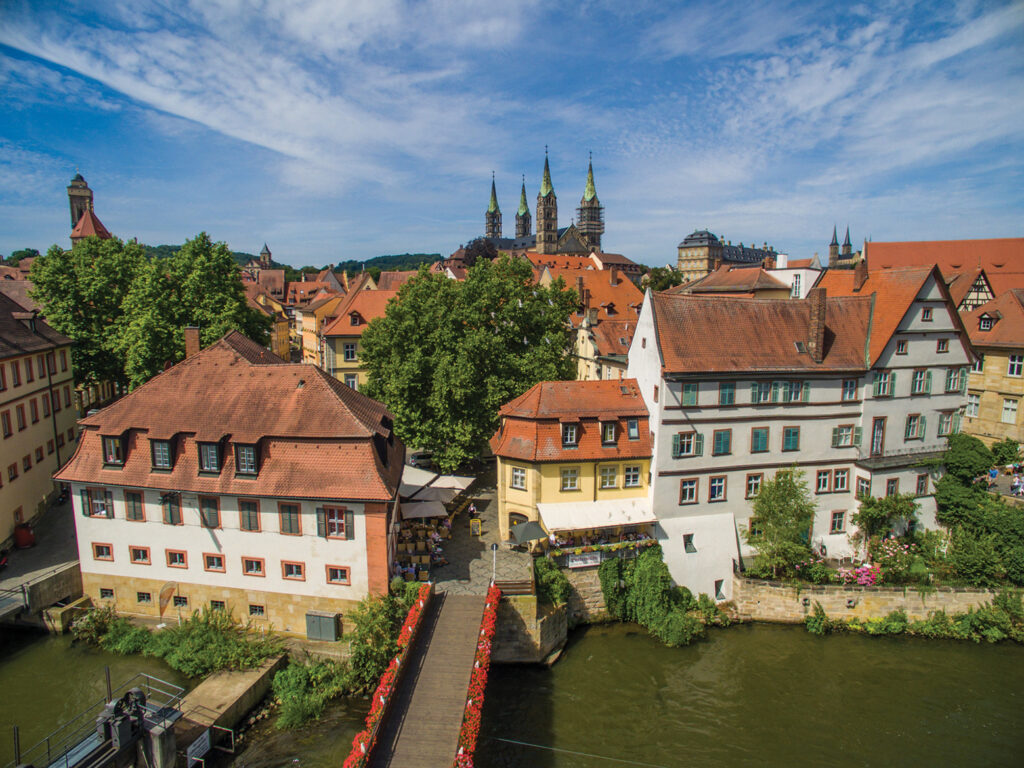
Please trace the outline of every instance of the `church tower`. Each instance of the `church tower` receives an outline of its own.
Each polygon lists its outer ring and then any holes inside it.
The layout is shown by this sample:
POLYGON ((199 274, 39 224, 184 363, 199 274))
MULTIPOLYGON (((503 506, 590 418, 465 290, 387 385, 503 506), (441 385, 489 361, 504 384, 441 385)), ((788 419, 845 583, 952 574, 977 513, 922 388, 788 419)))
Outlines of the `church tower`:
POLYGON ((603 210, 596 193, 591 159, 588 165, 588 174, 584 193, 577 211, 577 228, 585 239, 588 246, 597 251, 601 251, 601 238, 604 231, 603 210))
POLYGON ((845 257, 850 257, 852 254, 852 245, 850 239, 849 227, 847 225, 846 234, 841 249, 841 255, 845 257))
POLYGON ((524 176, 521 191, 521 196, 518 210, 516 216, 516 227, 515 236, 517 239, 522 238, 526 238, 530 236, 532 225, 532 220, 527 201, 524 176))
POLYGON ((270 269, 272 266, 271 252, 266 243, 265 242, 259 256, 260 269, 270 269))
POLYGON ((71 223, 72 229, 76 226, 85 212, 93 209, 93 193, 80 173, 76 174, 67 188, 70 209, 71 223))
POLYGON ((829 247, 829 268, 835 268, 839 255, 839 245, 836 228, 834 225, 833 235, 829 247))
POLYGON ((489 205, 485 217, 485 229, 484 236, 488 238, 500 238, 502 234, 501 212, 497 202, 494 175, 492 171, 492 187, 489 205))
POLYGON ((540 254, 552 254, 556 252, 558 237, 557 208, 557 199, 552 185, 547 154, 545 149, 545 161, 541 186, 537 201, 537 223, 536 252, 540 254))

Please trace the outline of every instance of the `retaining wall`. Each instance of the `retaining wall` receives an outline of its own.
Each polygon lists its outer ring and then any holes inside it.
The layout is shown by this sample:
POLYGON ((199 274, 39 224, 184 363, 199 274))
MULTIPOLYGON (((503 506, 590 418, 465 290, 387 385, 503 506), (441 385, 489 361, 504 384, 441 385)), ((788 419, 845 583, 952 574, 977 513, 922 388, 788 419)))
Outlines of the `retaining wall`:
POLYGON ((566 575, 572 588, 572 592, 568 601, 568 619, 571 624, 578 624, 597 623, 608 620, 608 613, 599 578, 599 566, 571 569, 563 567, 562 572, 566 575))
POLYGON ((914 587, 870 587, 827 585, 804 585, 799 588, 785 583, 742 578, 734 575, 732 598, 736 614, 740 619, 747 620, 786 623, 802 623, 805 617, 814 610, 814 603, 819 603, 830 618, 850 619, 855 618, 865 619, 882 617, 893 611, 903 610, 910 619, 925 619, 930 612, 941 610, 951 613, 960 613, 990 602, 997 592, 992 590, 955 587, 940 587, 932 591, 917 592, 914 587))
POLYGON ((498 608, 496 629, 492 649, 492 661, 499 663, 538 663, 544 660, 550 653, 565 644, 567 636, 567 616, 565 605, 546 610, 539 608, 536 595, 503 595, 498 608))

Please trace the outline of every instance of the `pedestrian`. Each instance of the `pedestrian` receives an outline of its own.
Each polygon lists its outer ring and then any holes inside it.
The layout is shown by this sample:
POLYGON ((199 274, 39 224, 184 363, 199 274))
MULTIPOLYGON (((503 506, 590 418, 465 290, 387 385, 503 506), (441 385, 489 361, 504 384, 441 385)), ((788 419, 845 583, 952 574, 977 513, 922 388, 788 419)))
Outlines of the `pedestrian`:
POLYGON ((989 489, 995 487, 998 476, 998 468, 993 466, 989 471, 988 475, 989 479, 989 489))
POLYGON ((470 518, 474 518, 478 516, 477 509, 475 503, 471 503, 468 509, 470 518))

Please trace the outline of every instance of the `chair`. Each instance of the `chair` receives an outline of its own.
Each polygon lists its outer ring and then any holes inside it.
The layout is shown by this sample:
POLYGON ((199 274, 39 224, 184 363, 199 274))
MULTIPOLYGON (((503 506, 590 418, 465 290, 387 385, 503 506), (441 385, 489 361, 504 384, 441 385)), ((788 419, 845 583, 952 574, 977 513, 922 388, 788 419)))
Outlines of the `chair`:
POLYGON ((414 581, 415 577, 412 573, 408 572, 404 572, 404 580, 408 582, 414 581))
POLYGON ((424 569, 419 572, 419 581, 425 582, 429 581, 429 570, 424 569))
POLYGON ((398 544, 398 551, 401 552, 407 552, 409 551, 408 544, 403 542, 398 544))

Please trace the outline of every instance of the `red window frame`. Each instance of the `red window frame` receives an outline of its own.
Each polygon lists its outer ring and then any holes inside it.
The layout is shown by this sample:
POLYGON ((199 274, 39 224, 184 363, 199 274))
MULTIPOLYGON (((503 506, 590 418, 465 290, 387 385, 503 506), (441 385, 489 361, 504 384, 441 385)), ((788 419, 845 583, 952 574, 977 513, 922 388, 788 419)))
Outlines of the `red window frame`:
POLYGON ((351 567, 331 564, 327 564, 325 567, 325 576, 328 584, 336 585, 351 586, 351 567), (345 571, 345 580, 332 580, 331 575, 331 569, 339 569, 345 571))
POLYGON ((346 530, 345 519, 346 512, 348 512, 347 508, 343 507, 325 506, 324 508, 326 529, 327 533, 326 538, 331 539, 345 540, 347 536, 348 531, 346 530), (341 535, 332 535, 331 531, 332 513, 337 513, 340 517, 341 535))
POLYGON ((188 554, 186 550, 170 549, 165 549, 165 561, 168 568, 188 569, 188 554), (182 554, 184 562, 181 564, 175 564, 171 563, 171 554, 182 554))
POLYGON ((129 545, 129 561, 132 564, 147 565, 152 565, 151 554, 151 548, 147 546, 133 545, 129 545), (133 555, 135 551, 140 551, 145 553, 145 560, 136 560, 133 555))
POLYGON ((265 558, 242 556, 242 574, 247 576, 264 578, 266 575, 266 571, 265 558), (246 562, 248 561, 258 562, 260 565, 260 571, 256 572, 250 571, 246 569, 246 562))
POLYGON ((282 575, 283 580, 300 581, 306 581, 306 564, 301 561, 292 561, 281 560, 282 575), (289 576, 287 573, 287 566, 298 566, 301 571, 301 576, 289 576))
POLYGON ((203 565, 205 571, 210 572, 222 573, 226 572, 226 557, 221 553, 203 553, 203 565), (220 558, 221 564, 219 568, 210 566, 207 558, 211 557, 215 557, 220 558))
POLYGON ((279 532, 282 535, 297 536, 302 536, 302 509, 301 504, 297 503, 283 502, 278 502, 279 524, 279 532), (296 517, 298 530, 295 532, 287 532, 283 531, 283 516, 284 512, 283 507, 287 506, 295 507, 297 511, 296 517))
POLYGON ((114 555, 113 546, 111 543, 101 542, 93 542, 91 545, 93 558, 94 560, 112 562, 114 561, 114 555), (109 553, 109 556, 100 556, 97 551, 97 547, 106 547, 109 553))

